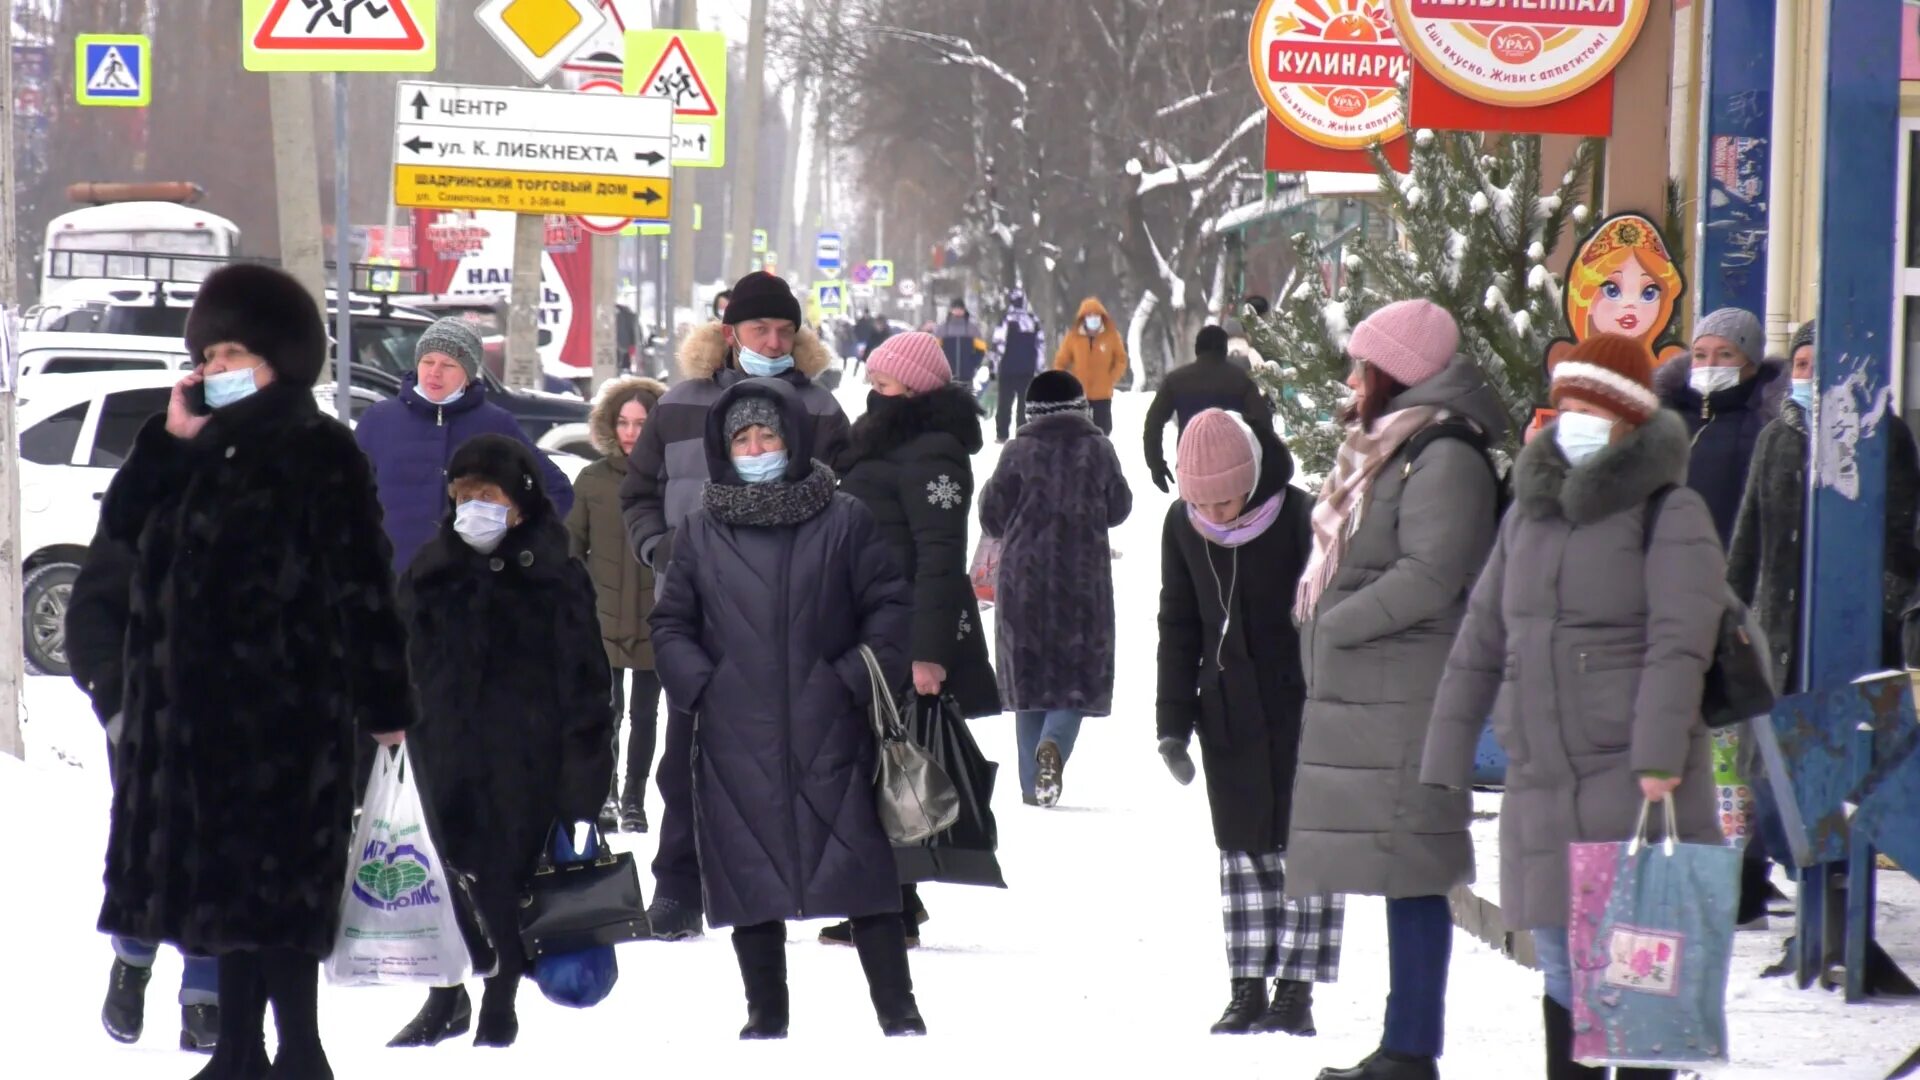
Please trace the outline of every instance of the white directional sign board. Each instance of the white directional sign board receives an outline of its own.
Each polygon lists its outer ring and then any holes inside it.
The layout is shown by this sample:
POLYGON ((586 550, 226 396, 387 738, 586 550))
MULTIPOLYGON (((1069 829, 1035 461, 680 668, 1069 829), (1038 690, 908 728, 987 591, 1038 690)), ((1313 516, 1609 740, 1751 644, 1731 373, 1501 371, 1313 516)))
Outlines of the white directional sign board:
POLYGON ((664 221, 670 214, 673 111, 668 101, 619 95, 412 82, 398 84, 395 138, 396 199, 399 205, 447 209, 495 209, 526 213, 600 215, 664 221))

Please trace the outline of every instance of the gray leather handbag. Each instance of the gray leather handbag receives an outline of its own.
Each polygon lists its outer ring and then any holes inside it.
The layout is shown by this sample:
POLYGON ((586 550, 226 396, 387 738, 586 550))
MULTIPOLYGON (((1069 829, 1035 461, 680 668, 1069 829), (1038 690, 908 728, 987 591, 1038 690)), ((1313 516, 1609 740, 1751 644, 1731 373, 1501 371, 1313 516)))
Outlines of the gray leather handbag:
POLYGON ((908 734, 901 720, 894 697, 876 657, 864 644, 858 649, 867 667, 872 685, 871 721, 878 744, 876 803, 880 821, 889 838, 897 844, 915 844, 950 828, 960 815, 959 792, 948 775, 908 734))

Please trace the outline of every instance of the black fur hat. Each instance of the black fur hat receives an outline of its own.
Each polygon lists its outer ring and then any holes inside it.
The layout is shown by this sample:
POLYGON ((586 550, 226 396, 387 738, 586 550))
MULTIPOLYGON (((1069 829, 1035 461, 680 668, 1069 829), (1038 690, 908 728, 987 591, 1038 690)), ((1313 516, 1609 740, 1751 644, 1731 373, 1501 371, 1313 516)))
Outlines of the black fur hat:
POLYGON ((237 342, 264 359, 279 381, 307 388, 318 382, 328 357, 329 341, 317 306, 312 296, 290 275, 262 264, 232 264, 213 273, 202 283, 188 316, 183 337, 196 364, 203 360, 206 348, 225 342, 237 342))
POLYGON ((544 488, 535 452, 519 440, 500 434, 483 434, 468 440, 455 451, 447 467, 448 484, 463 479, 474 479, 493 482, 514 502, 524 519, 530 522, 547 517, 552 513, 552 505, 544 488))

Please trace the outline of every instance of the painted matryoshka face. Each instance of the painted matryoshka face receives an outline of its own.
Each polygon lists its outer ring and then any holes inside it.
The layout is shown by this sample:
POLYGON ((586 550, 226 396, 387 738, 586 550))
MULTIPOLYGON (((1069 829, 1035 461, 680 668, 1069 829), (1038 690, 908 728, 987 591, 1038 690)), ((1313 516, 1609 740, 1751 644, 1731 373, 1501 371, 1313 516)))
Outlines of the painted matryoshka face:
POLYGON ((1630 337, 1641 338, 1657 329, 1653 324, 1660 314, 1662 285, 1648 273, 1636 256, 1631 254, 1602 283, 1590 308, 1590 330, 1591 334, 1612 333, 1630 337))

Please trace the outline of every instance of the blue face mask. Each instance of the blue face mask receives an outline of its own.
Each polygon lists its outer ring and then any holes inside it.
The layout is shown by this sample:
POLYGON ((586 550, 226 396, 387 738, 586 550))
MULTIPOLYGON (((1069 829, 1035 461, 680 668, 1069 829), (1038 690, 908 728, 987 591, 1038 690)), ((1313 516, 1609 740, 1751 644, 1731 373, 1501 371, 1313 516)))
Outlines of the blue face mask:
POLYGON ((1557 420, 1556 441, 1569 463, 1577 468, 1610 445, 1614 425, 1613 421, 1580 413, 1562 412, 1557 420))
POLYGON ((458 504, 455 513, 455 531, 474 549, 482 553, 490 553, 496 549, 509 528, 509 508, 498 504, 479 500, 470 500, 458 504))
POLYGON ((749 484, 765 483, 777 480, 786 472, 789 460, 788 452, 783 449, 753 456, 738 456, 733 458, 733 463, 742 480, 749 484))
POLYGON ((1815 387, 1813 379, 1792 379, 1791 383, 1790 398, 1804 410, 1811 414, 1813 407, 1815 387))
POLYGON ((738 348, 739 359, 742 370, 755 377, 769 377, 778 375, 792 368, 795 364, 791 355, 777 358, 768 358, 741 344, 738 348))
POLYGON ((428 403, 443 407, 451 404, 460 399, 464 394, 466 387, 463 386, 447 395, 443 400, 436 402, 431 399, 423 389, 416 385, 415 393, 428 403))
POLYGON ((229 371, 206 377, 202 383, 208 407, 219 409, 243 400, 257 392, 254 369, 248 368, 229 371))

